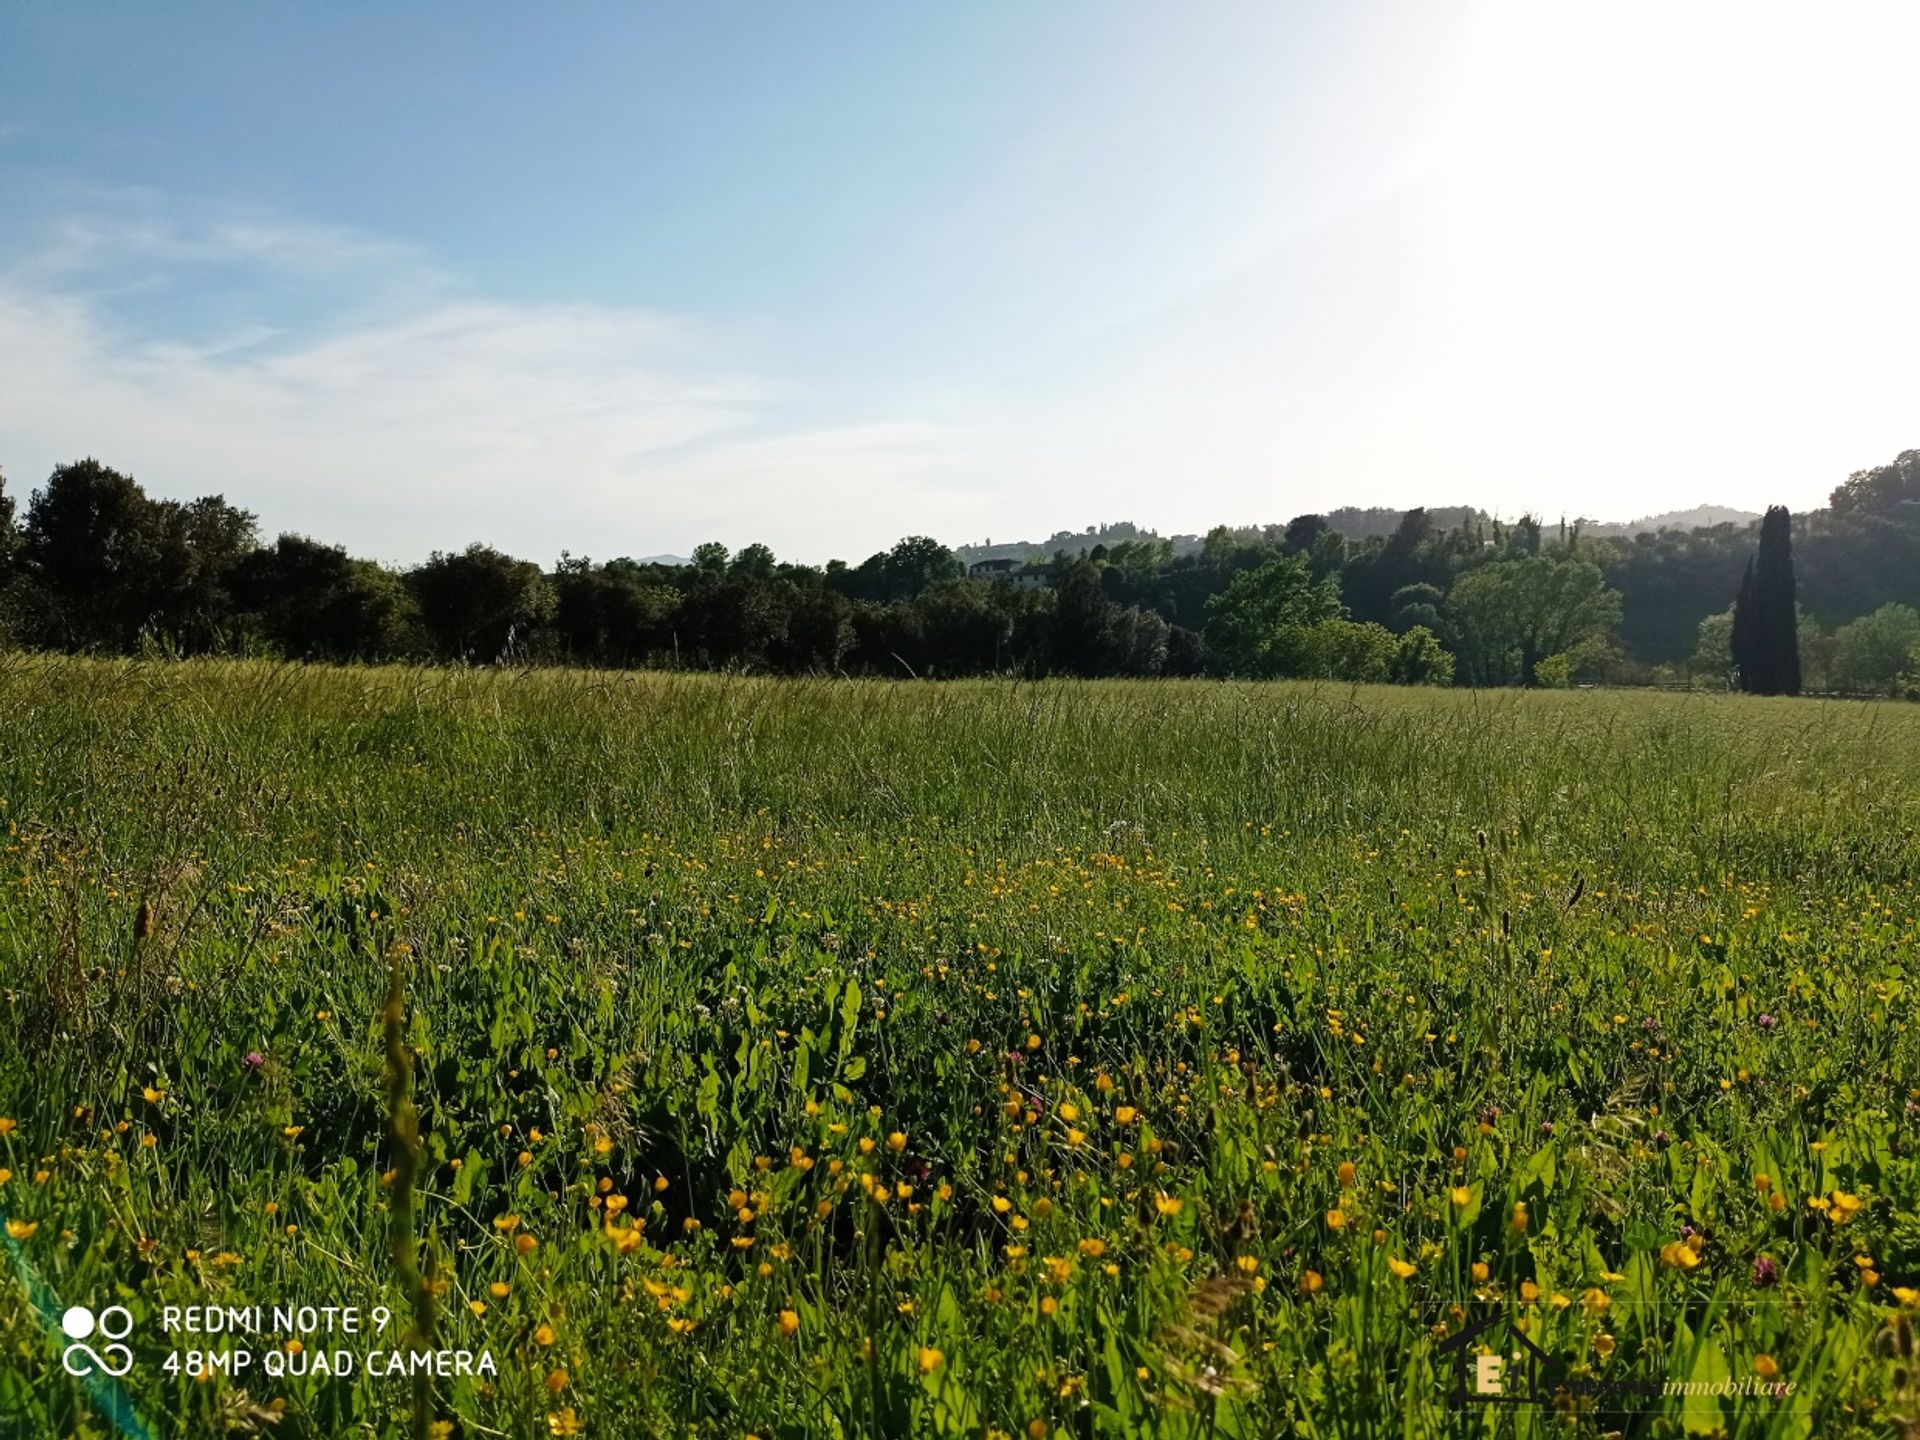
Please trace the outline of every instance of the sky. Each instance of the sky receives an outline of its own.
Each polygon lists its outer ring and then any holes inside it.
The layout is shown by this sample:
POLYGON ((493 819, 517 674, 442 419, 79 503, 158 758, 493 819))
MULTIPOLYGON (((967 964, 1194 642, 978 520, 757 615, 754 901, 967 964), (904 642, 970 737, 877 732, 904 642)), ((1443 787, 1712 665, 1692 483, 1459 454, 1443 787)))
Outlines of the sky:
POLYGON ((480 539, 533 559, 686 553, 699 542, 768 543, 785 559, 859 558, 910 533, 956 542, 1026 539, 1122 518, 1172 534, 1352 505, 1475 504, 1497 513, 1623 519, 1697 504, 1817 506, 1846 475, 1920 444, 1920 192, 1909 64, 1920 47, 1920 5, 1425 0, 879 3, 146 5, 66 2, 0 7, 0 470, 23 497, 59 463, 93 454, 166 497, 221 493, 262 520, 398 563, 480 539))

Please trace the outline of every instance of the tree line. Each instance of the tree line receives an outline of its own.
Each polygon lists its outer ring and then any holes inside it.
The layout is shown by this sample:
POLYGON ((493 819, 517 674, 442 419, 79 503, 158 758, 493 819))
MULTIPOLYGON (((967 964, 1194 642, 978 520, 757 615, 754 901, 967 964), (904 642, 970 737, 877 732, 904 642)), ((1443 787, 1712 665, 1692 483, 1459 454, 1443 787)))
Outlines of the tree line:
POLYGON ((700 545, 687 565, 563 556, 549 569, 480 543, 398 570, 294 533, 262 543, 256 516, 213 495, 187 502, 151 497, 129 476, 93 459, 62 465, 20 505, 0 477, 0 645, 89 653, 253 654, 338 662, 418 659, 945 677, 988 674, 1111 676, 1220 675, 1431 684, 1703 683, 1790 694, 1805 688, 1893 694, 1920 688, 1920 449, 1853 475, 1792 532, 1784 509, 1761 522, 1613 538, 1524 518, 1509 524, 1416 508, 1383 532, 1354 536, 1312 513, 1254 532, 1218 528, 1186 554, 1148 533, 1037 559, 1012 576, 972 574, 945 544, 912 536, 858 564, 781 562, 767 546, 700 545))

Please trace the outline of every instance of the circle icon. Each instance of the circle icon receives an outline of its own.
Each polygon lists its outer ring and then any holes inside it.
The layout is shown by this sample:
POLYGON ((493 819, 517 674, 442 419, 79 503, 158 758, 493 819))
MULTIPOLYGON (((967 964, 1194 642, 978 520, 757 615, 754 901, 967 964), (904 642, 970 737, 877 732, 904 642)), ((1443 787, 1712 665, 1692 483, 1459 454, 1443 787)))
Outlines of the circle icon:
POLYGON ((124 1306, 108 1306, 98 1314, 98 1326, 101 1334, 111 1340, 121 1340, 126 1338, 133 1328, 133 1316, 124 1306))
POLYGON ((75 1340, 84 1340, 94 1332, 96 1322, 93 1312, 85 1305, 76 1305, 67 1309, 63 1314, 61 1323, 62 1329, 69 1338, 75 1340))

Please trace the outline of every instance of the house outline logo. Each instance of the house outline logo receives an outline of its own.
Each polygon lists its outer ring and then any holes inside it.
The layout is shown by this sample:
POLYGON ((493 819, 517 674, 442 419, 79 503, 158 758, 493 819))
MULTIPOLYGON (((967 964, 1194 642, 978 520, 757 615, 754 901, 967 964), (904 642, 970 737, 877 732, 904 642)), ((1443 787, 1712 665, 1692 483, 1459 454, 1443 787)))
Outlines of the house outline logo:
POLYGON ((1438 1343, 1436 1354, 1454 1357, 1454 1383, 1447 1396, 1450 1406, 1459 1410, 1475 1404, 1520 1406, 1548 1403, 1553 1382, 1550 1370, 1557 1363, 1506 1314, 1493 1314, 1438 1343), (1473 1343, 1499 1326, 1517 1347, 1506 1353, 1472 1354, 1473 1343))

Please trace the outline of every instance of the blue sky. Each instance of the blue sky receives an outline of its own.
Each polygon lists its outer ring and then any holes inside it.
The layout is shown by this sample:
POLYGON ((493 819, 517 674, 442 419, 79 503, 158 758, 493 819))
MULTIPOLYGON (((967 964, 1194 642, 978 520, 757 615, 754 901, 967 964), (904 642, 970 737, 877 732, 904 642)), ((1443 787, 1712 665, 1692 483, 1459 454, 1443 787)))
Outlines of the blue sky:
POLYGON ((1918 443, 1913 141, 1902 63, 1920 35, 1912 6, 1805 7, 1388 3, 1087 3, 1045 5, 17 5, 0 12, 0 462, 21 491, 60 461, 93 452, 167 495, 222 491, 263 518, 399 561, 482 537, 541 560, 765 541, 794 557, 859 556, 907 532, 1007 539, 1122 517, 1174 532, 1349 504, 1459 503, 1618 518, 1700 502, 1813 505, 1848 472, 1918 443))

